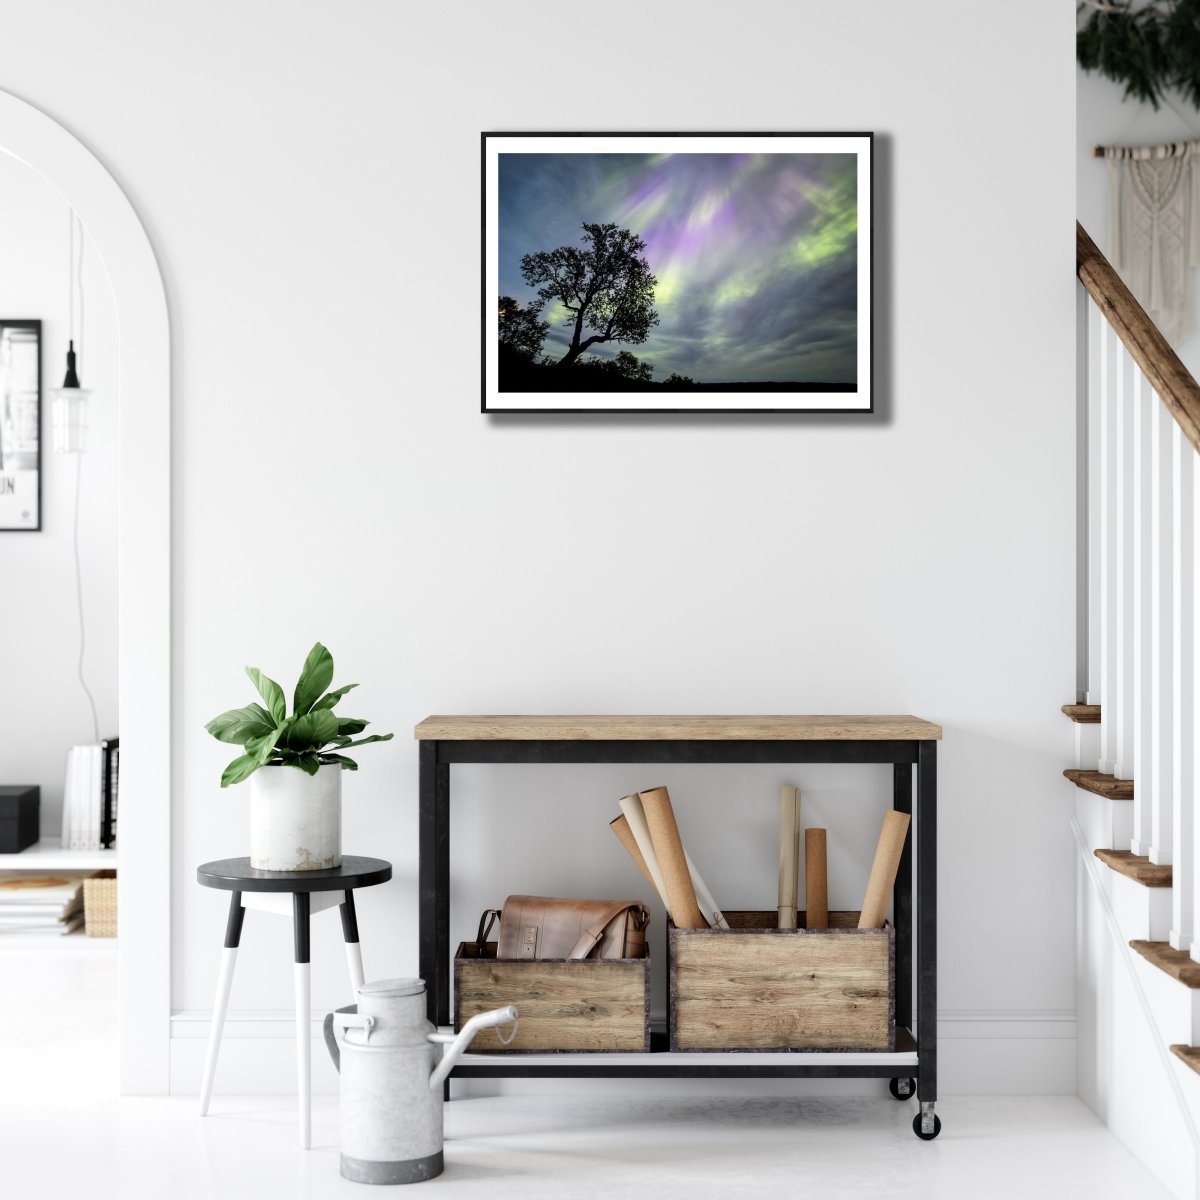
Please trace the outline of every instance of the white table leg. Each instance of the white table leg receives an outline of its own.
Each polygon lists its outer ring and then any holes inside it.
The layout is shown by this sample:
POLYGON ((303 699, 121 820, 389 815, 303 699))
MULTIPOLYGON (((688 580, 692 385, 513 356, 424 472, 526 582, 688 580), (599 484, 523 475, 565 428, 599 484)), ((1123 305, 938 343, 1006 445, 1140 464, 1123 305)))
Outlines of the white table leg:
POLYGON ((340 911, 344 939, 352 989, 352 999, 357 1003, 357 990, 365 984, 353 888, 345 891, 340 911))
POLYGON ((365 981, 361 951, 361 942, 345 942, 346 954, 352 990, 353 999, 357 1000, 357 990, 362 987, 365 981))
POLYGON ((201 1116, 206 1115, 209 1107, 217 1062, 238 951, 237 946, 224 948, 222 953, 204 1068, 199 1111, 201 1116))
POLYGON ((206 1115, 209 1106, 224 1023, 226 1017, 232 982, 245 912, 241 892, 233 891, 230 897, 230 905, 223 951, 219 970, 217 987, 203 1076, 199 1112, 201 1116, 206 1115))
POLYGON ((310 964, 306 962, 296 962, 294 966, 299 1116, 301 1149, 309 1149, 311 1145, 311 1053, 310 964))

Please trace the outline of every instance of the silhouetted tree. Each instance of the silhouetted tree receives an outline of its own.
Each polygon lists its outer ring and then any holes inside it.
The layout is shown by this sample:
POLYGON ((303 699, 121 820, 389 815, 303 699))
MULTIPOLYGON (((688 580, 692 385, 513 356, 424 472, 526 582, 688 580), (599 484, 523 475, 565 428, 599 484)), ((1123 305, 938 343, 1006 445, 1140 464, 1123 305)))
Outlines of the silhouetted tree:
POLYGON ((621 350, 615 359, 609 360, 606 366, 607 370, 629 380, 641 382, 649 382, 652 380, 654 364, 639 359, 629 351, 621 350))
POLYGON ((537 288, 541 299, 558 301, 572 314, 566 325, 574 328, 571 343, 559 365, 568 366, 594 344, 610 342, 644 343, 651 328, 660 322, 653 305, 656 281, 643 254, 646 244, 630 231, 611 224, 583 224, 583 247, 565 246, 522 256, 521 270, 526 283, 537 288), (594 332, 585 338, 584 327, 594 332))
POLYGON ((499 341, 501 346, 531 359, 536 358, 541 352, 542 344, 549 329, 549 323, 540 320, 542 306, 539 302, 523 306, 511 297, 503 296, 499 298, 499 341))
POLYGON ((662 383, 665 388, 676 389, 686 389, 695 387, 693 378, 674 372, 662 383))

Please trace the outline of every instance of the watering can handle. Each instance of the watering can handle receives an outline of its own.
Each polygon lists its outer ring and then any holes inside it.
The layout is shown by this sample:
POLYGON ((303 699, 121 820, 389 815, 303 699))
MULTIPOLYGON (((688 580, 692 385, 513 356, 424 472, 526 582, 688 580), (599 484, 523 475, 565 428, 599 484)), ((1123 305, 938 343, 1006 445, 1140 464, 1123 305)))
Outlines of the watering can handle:
POLYGON ((355 1027, 365 1029, 368 1041, 375 1022, 373 1017, 357 1015, 357 1005, 351 1005, 326 1014, 323 1024, 324 1039, 336 1069, 340 1072, 340 1051, 335 1032, 335 1026, 339 1028, 355 1027))
POLYGON ((340 1073, 340 1049, 333 1028, 334 1013, 330 1012, 325 1015, 323 1026, 324 1039, 336 1070, 340 1073))

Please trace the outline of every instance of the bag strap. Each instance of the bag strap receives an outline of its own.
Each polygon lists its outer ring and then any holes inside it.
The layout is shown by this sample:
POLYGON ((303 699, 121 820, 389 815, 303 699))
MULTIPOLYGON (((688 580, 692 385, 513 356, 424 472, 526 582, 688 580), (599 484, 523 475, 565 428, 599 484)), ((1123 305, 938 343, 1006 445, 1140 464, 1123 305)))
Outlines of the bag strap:
POLYGON ((501 910, 493 909, 485 909, 480 919, 477 935, 476 944, 482 954, 482 949, 495 922, 500 916, 501 910))
POLYGON ((641 919, 638 929, 644 929, 649 919, 649 912, 641 902, 637 901, 617 901, 599 917, 584 931, 567 957, 569 959, 586 959, 602 937, 605 929, 612 920, 626 910, 636 910, 641 919))

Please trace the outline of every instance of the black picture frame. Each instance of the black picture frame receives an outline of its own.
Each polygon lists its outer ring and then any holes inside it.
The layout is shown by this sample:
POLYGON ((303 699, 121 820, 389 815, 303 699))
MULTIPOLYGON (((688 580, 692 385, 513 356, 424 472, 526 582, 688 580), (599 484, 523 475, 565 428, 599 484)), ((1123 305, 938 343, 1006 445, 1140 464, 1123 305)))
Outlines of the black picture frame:
MULTIPOLYGON (((484 132, 481 136, 481 412, 486 413, 874 413, 873 133, 696 133, 484 132), (530 258, 545 274, 559 252, 573 249, 572 264, 595 262, 596 237, 618 238, 628 232, 645 281, 641 311, 660 318, 655 329, 631 320, 634 339, 584 344, 611 330, 613 303, 596 325, 580 328, 580 314, 557 296, 547 298, 524 268, 530 258), (691 278, 679 269, 692 231, 706 222, 730 236, 729 245, 691 278), (719 337, 693 336, 690 330, 711 328, 713 307, 730 306, 719 337), (590 367, 586 375, 554 375, 564 361, 590 367), (617 227, 616 235, 577 231, 584 222, 617 227), (625 179, 591 188, 609 169, 625 179), (640 345, 657 364, 636 358, 640 345), (685 373, 693 360, 704 368, 685 373), (769 317, 755 322, 756 309, 769 317)), ((542 288, 570 288, 542 274, 542 288)), ((636 266, 625 277, 639 287, 636 266)), ((576 293, 578 308, 590 303, 576 293)))
POLYGON ((40 319, 18 319, 0 318, 0 532, 36 532, 41 530, 43 417, 42 390, 42 323, 40 319))

